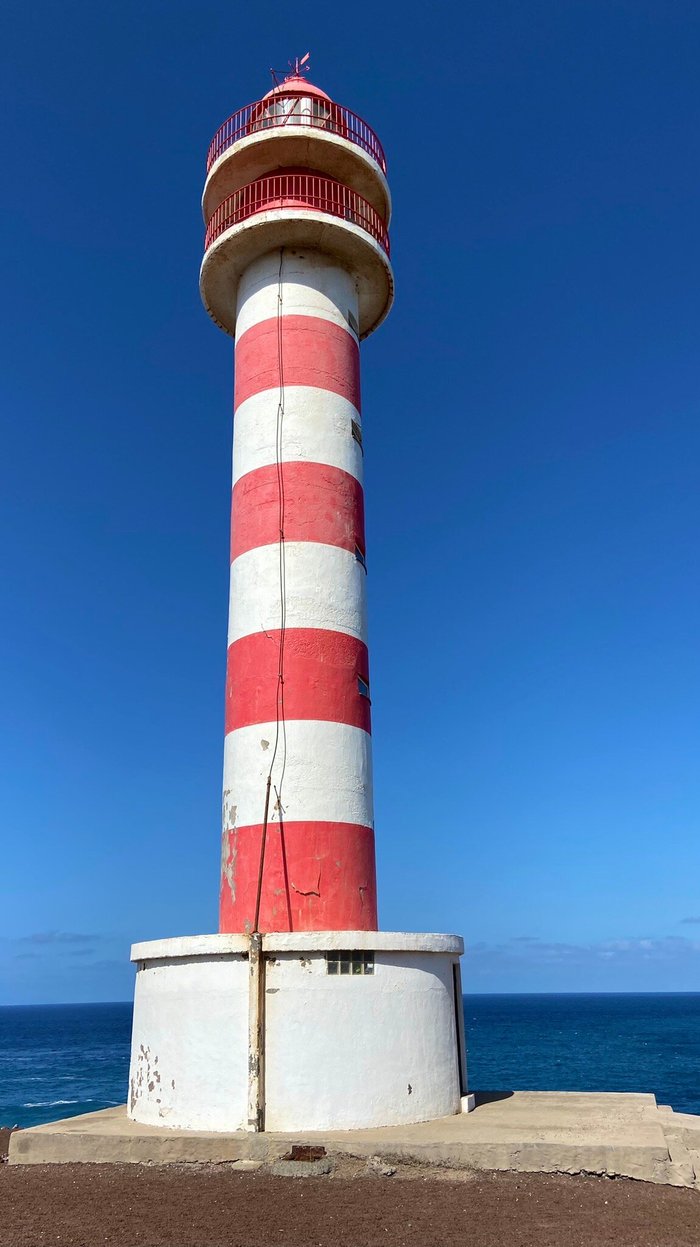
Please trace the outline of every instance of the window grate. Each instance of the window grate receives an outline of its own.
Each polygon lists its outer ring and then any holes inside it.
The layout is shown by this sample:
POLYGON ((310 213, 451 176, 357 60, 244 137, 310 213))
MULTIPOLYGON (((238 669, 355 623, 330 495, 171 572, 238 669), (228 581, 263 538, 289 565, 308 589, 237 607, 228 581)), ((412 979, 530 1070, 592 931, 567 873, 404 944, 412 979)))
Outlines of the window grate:
POLYGON ((326 954, 326 966, 328 974, 337 975, 372 975, 374 971, 374 952, 344 950, 331 952, 326 954))

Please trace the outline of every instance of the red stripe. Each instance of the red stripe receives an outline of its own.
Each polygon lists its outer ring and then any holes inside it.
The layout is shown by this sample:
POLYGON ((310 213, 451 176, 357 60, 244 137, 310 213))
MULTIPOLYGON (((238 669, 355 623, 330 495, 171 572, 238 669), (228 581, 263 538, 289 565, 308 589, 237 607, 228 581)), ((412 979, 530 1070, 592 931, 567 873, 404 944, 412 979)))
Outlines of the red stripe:
POLYGON ((311 541, 341 547, 354 553, 356 545, 364 554, 365 549, 363 488, 355 477, 340 469, 322 464, 288 460, 281 464, 279 472, 276 464, 268 465, 248 473, 238 480, 233 489, 231 519, 231 561, 248 550, 277 542, 280 536, 280 485, 283 499, 283 534, 286 541, 311 541))
POLYGON ((284 385, 312 386, 344 396, 360 411, 360 386, 359 349, 355 337, 340 325, 319 317, 299 315, 284 315, 262 321, 245 331, 236 344, 234 402, 236 408, 249 397, 264 390, 280 388, 279 359, 281 353, 284 385))
MULTIPOLYGON (((284 633, 283 669, 284 715, 286 719, 318 720, 343 723, 371 731, 369 699, 358 691, 358 676, 368 680, 368 652, 365 643, 345 633, 321 629, 289 628, 284 633)), ((276 630, 250 634, 232 643, 228 650, 226 693, 226 733, 256 723, 276 721, 281 632, 276 630)))
MULTIPOLYGON (((267 825, 260 918, 261 931, 311 930, 377 930, 377 917, 374 836, 373 829, 353 824, 318 822, 292 822, 281 825, 277 822, 267 825)), ((254 922, 262 832, 260 825, 225 830, 220 900, 220 932, 251 932, 254 922)))

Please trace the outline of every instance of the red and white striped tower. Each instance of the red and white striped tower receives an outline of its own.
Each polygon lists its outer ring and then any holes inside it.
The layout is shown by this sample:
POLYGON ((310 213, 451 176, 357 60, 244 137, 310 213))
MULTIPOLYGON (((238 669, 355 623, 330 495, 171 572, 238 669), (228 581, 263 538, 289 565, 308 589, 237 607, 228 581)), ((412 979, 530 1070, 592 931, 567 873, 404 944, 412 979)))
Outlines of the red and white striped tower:
POLYGON ((359 342, 381 324, 394 299, 388 236, 390 200, 381 145, 369 126, 299 75, 298 68, 282 84, 226 121, 211 144, 203 202, 207 230, 200 282, 203 300, 213 319, 235 339, 235 412, 220 921, 218 934, 149 941, 131 947, 137 967, 128 1108, 131 1119, 154 1126, 209 1131, 290 1131, 364 1128, 427 1120, 468 1109, 458 936, 378 931, 373 828, 369 679, 365 602, 367 569, 363 509, 359 342))
POLYGON ((377 921, 372 788, 359 344, 386 317, 394 293, 387 232, 390 201, 381 144, 366 124, 295 72, 262 100, 235 113, 212 140, 203 204, 207 228, 201 283, 203 302, 216 322, 235 338, 233 482, 220 919, 220 931, 375 930, 377 921))

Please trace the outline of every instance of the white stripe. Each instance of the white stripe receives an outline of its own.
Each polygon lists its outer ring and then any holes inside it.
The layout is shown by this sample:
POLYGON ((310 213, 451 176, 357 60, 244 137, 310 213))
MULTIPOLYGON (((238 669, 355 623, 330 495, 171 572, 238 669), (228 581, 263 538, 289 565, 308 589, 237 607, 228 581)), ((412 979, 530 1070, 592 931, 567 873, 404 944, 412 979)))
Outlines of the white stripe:
MULTIPOLYGON (((344 724, 314 720, 291 720, 286 723, 286 762, 281 796, 283 817, 287 821, 315 821, 346 822, 373 827, 371 738, 364 729, 344 724)), ((258 825, 263 822, 267 778, 274 748, 276 726, 273 722, 239 728, 226 735, 224 753, 224 791, 228 816, 236 826, 258 825)), ((281 738, 272 775, 273 785, 279 786, 284 756, 281 738)), ((279 821, 279 815, 273 790, 269 816, 272 821, 279 821)))
MULTIPOLYGON (((353 404, 337 394, 311 386, 286 386, 284 397, 284 411, 281 422, 281 457, 283 461, 301 461, 321 463, 342 469, 362 482, 362 452, 352 433, 352 420, 361 427, 360 416, 353 404)), ((240 404, 235 413, 233 445, 233 483, 249 472, 276 462, 276 444, 279 395, 276 389, 259 392, 240 404)))
POLYGON ((240 279, 237 297, 236 341, 250 328, 260 322, 277 316, 279 311, 284 315, 310 315, 331 321, 346 329, 350 328, 349 313, 358 319, 358 297, 354 278, 333 259, 319 252, 307 250, 301 255, 289 249, 285 249, 282 261, 282 300, 281 309, 278 300, 280 277, 280 251, 268 253, 250 264, 240 279))
MULTIPOLYGON (((366 573, 354 554, 342 548, 311 541, 284 542, 286 594, 286 628, 324 629, 347 633, 366 643, 366 573)), ((281 622, 280 597, 280 552, 278 543, 252 549, 238 556, 231 565, 228 644, 253 633, 279 629, 281 622)))

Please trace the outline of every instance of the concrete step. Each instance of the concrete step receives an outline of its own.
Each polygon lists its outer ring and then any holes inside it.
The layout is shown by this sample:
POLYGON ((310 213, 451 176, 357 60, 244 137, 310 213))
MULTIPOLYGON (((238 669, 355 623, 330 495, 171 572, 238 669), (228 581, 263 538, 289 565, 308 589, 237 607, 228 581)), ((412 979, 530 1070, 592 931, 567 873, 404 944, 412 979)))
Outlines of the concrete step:
POLYGON ((171 1130, 130 1121, 123 1106, 16 1132, 10 1142, 10 1164, 132 1162, 141 1163, 254 1161, 273 1162, 288 1153, 293 1143, 323 1144, 329 1154, 342 1153, 362 1158, 370 1156, 471 1170, 506 1170, 620 1176, 673 1185, 696 1186, 700 1148, 700 1118, 658 1110, 653 1094, 515 1092, 477 1095, 474 1111, 411 1126, 363 1130, 298 1134, 248 1133, 221 1134, 171 1130), (698 1146, 689 1146, 689 1136, 698 1146))

